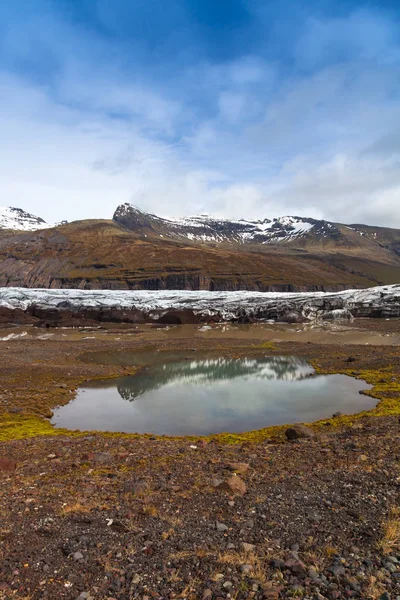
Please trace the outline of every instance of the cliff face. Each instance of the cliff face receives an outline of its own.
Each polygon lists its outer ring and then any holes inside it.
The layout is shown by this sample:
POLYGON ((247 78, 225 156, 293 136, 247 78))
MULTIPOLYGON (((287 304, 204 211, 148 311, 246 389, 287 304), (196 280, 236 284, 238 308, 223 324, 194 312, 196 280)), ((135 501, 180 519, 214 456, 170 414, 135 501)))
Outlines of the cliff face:
POLYGON ((400 259, 387 250, 369 252, 367 246, 363 252, 352 253, 339 247, 335 250, 324 251, 320 248, 297 248, 265 245, 253 246, 220 244, 212 246, 196 242, 172 240, 161 236, 132 232, 115 221, 79 221, 77 222, 35 232, 1 232, 0 237, 0 286, 94 289, 201 290, 306 291, 331 291, 354 287, 363 288, 381 284, 397 283, 400 279, 400 259))

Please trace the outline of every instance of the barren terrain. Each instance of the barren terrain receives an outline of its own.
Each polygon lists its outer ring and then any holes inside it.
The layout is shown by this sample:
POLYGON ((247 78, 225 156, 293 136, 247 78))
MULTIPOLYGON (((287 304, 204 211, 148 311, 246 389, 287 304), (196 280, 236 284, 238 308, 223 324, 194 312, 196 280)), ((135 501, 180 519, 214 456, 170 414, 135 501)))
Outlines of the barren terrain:
MULTIPOLYGON (((0 342, 1 374, 0 459, 0 598, 52 599, 200 598, 329 598, 396 598, 400 589, 399 443, 400 355, 398 346, 316 343, 267 341, 253 328, 253 337, 225 337, 221 329, 201 338, 178 326, 171 337, 161 328, 119 329, 114 326, 105 331, 56 331, 55 339, 29 336, 0 342), (370 393, 377 398, 377 408, 358 417, 338 416, 313 425, 305 438, 287 441, 284 426, 236 435, 225 434, 199 439, 69 432, 52 428, 45 418, 55 406, 70 401, 77 386, 88 379, 108 377, 134 371, 133 367, 108 364, 104 357, 117 351, 142 353, 148 349, 202 351, 231 356, 286 354, 304 356, 321 372, 343 372, 367 380, 374 386, 370 393)), ((371 331, 380 336, 397 335, 400 321, 371 321, 371 331)), ((360 322, 347 326, 359 337, 360 322)))

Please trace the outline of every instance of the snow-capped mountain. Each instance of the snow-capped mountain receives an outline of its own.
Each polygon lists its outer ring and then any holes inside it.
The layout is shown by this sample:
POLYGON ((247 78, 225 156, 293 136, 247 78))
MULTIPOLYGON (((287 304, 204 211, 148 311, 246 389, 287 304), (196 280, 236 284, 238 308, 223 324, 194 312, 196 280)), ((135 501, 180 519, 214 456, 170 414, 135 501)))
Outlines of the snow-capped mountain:
POLYGON ((233 242, 241 244, 249 243, 266 244, 288 242, 294 241, 305 236, 312 231, 322 237, 327 237, 340 233, 335 224, 326 221, 294 216, 288 216, 259 220, 233 220, 202 215, 197 216, 172 219, 167 219, 146 213, 130 204, 126 203, 119 206, 115 212, 113 220, 123 225, 129 230, 139 232, 146 236, 155 235, 162 237, 185 239, 197 242, 233 242))
POLYGON ((32 231, 40 229, 45 229, 51 227, 41 218, 26 212, 23 209, 11 207, 0 207, 0 229, 27 231, 32 231))

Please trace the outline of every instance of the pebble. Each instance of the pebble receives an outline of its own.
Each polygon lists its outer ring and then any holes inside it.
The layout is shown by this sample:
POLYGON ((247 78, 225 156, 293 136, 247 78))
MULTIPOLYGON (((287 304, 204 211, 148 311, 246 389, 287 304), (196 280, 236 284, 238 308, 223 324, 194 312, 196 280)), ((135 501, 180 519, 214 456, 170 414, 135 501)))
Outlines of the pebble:
POLYGON ((241 565, 240 569, 242 573, 246 574, 250 573, 253 569, 252 565, 248 564, 243 564, 245 565, 241 565))
POLYGON ((329 568, 328 571, 330 571, 333 575, 337 576, 341 575, 345 575, 346 572, 344 567, 340 565, 334 565, 334 566, 329 568))
POLYGON ((397 567, 391 562, 386 562, 384 566, 390 573, 393 573, 397 571, 397 567))
POLYGON ((76 561, 84 560, 82 559, 84 558, 82 553, 80 552, 76 552, 73 555, 73 559, 76 561))
POLYGON ((256 546, 250 543, 244 542, 242 543, 242 547, 245 553, 251 553, 255 551, 256 547, 256 546))
POLYGON ((355 577, 350 576, 346 576, 344 579, 345 584, 347 584, 352 590, 356 591, 360 591, 360 585, 358 581, 355 577))
POLYGON ((222 532, 224 532, 228 530, 228 526, 225 524, 218 521, 216 521, 216 527, 217 531, 222 532))
POLYGON ((229 590, 233 587, 233 583, 230 581, 225 581, 223 584, 223 588, 229 590))

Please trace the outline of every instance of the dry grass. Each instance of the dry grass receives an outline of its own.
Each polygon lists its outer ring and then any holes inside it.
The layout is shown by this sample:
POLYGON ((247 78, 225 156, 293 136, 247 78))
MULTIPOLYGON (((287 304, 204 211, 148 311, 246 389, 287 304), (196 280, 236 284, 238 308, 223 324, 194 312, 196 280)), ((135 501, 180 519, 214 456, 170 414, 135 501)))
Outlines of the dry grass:
POLYGON ((144 505, 142 511, 145 515, 153 517, 157 517, 159 514, 157 507, 151 504, 147 504, 149 505, 144 505))
POLYGON ((380 598, 382 594, 385 590, 384 586, 378 582, 376 577, 371 576, 369 582, 368 586, 365 591, 365 597, 371 600, 377 600, 380 598))
POLYGON ((161 518, 174 528, 179 526, 182 524, 182 520, 180 517, 176 516, 167 515, 163 515, 161 518))
POLYGON ((266 573, 268 569, 267 568, 271 557, 268 551, 264 552, 261 548, 257 553, 253 552, 226 552, 218 555, 217 559, 219 563, 239 567, 246 564, 252 566, 251 574, 251 578, 258 581, 263 584, 267 583, 266 573))
POLYGON ((180 551, 173 553, 169 555, 169 560, 184 560, 188 558, 191 558, 195 556, 198 558, 204 558, 208 556, 212 556, 214 554, 204 548, 198 548, 194 550, 180 551))
POLYGON ((338 549, 332 546, 328 545, 326 546, 325 547, 324 552, 327 558, 330 558, 338 554, 340 554, 339 553, 338 549))
POLYGON ((66 505, 62 507, 61 511, 62 515, 75 514, 79 513, 81 514, 90 512, 90 508, 88 505, 84 505, 79 502, 75 502, 74 504, 66 505))
POLYGON ((392 507, 389 512, 388 518, 383 524, 383 535, 381 539, 378 544, 379 549, 385 554, 389 553, 394 549, 398 549, 400 546, 400 507, 392 507))

